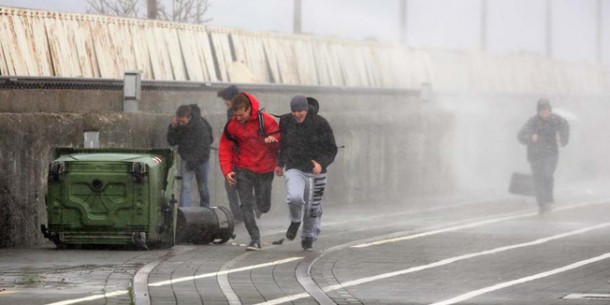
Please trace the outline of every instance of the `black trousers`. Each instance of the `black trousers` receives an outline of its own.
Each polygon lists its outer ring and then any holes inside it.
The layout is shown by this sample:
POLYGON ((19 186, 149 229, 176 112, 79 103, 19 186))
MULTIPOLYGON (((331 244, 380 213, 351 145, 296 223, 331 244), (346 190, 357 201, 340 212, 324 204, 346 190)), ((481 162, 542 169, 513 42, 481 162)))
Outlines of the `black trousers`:
POLYGON ((554 174, 558 161, 558 155, 550 155, 548 156, 540 157, 530 163, 535 184, 536 190, 536 196, 538 204, 542 208, 554 202, 553 189, 554 191, 554 174))
POLYGON ((237 189, 235 185, 230 185, 225 179, 225 188, 227 196, 229 202, 229 206, 232 214, 235 221, 239 221, 239 222, 243 221, 243 219, 240 207, 238 194, 237 189))
POLYGON ((236 169, 236 185, 239 197, 241 211, 244 223, 252 241, 260 242, 260 232, 256 222, 255 211, 254 213, 255 204, 258 211, 266 213, 271 209, 271 197, 272 183, 274 176, 274 172, 258 174, 245 169, 236 169))

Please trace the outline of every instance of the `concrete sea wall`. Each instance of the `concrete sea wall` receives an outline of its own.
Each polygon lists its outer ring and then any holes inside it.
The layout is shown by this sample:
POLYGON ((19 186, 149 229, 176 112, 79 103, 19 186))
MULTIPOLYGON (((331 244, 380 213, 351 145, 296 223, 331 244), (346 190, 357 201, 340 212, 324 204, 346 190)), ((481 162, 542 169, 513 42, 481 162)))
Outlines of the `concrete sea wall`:
MULTIPOLYGON (((0 247, 16 247, 39 245, 43 240, 38 226, 46 223, 45 195, 48 166, 52 159, 52 148, 60 146, 79 147, 83 145, 83 131, 99 131, 101 147, 135 147, 140 148, 167 147, 166 130, 172 115, 180 104, 197 103, 214 128, 215 147, 226 119, 224 104, 215 94, 223 85, 214 85, 196 89, 144 90, 139 113, 122 113, 122 91, 111 89, 77 88, 18 88, 0 89, 0 150, 1 159, 0 188, 0 247)), ((289 98, 297 93, 316 97, 321 103, 321 114, 327 118, 333 127, 338 145, 343 146, 329 170, 329 183, 325 196, 325 204, 347 206, 358 203, 383 204, 383 201, 450 192, 452 187, 450 161, 451 149, 451 116, 432 105, 420 102, 419 92, 402 90, 350 90, 326 88, 255 86, 243 85, 242 89, 256 95, 268 112, 279 114, 287 112, 289 98)), ((209 183, 213 205, 228 206, 216 154, 213 150, 209 183)), ((285 213, 283 179, 277 177, 274 182, 273 205, 272 213, 285 213)))

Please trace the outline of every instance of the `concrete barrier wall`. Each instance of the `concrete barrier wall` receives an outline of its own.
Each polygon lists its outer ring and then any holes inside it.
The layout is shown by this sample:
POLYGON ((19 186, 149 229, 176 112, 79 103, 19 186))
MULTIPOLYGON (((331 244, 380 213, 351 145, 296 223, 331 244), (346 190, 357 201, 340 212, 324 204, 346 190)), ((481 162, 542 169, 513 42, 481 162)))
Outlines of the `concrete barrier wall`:
MULTIPOLYGON (((122 113, 121 90, 67 89, 1 89, 0 136, 1 171, 0 180, 0 247, 30 246, 40 244, 43 240, 38 226, 46 222, 45 191, 47 174, 53 146, 83 146, 83 131, 99 130, 101 147, 166 147, 166 129, 176 108, 183 103, 197 103, 211 123, 217 140, 226 119, 224 103, 215 95, 221 84, 197 90, 153 90, 143 92, 139 113, 122 113)), ((449 192, 453 186, 450 161, 452 137, 451 129, 452 119, 448 113, 439 110, 433 105, 419 102, 419 92, 388 90, 352 90, 312 88, 247 87, 242 88, 256 95, 269 113, 287 113, 289 98, 298 93, 314 96, 321 102, 321 114, 329 120, 335 131, 337 143, 343 146, 329 172, 330 181, 325 197, 325 204, 348 206, 357 203, 381 204, 389 200, 449 192)), ((215 150, 211 161, 210 186, 213 205, 228 206, 215 150)), ((276 178, 274 182, 273 205, 271 213, 285 214, 283 180, 276 178)))

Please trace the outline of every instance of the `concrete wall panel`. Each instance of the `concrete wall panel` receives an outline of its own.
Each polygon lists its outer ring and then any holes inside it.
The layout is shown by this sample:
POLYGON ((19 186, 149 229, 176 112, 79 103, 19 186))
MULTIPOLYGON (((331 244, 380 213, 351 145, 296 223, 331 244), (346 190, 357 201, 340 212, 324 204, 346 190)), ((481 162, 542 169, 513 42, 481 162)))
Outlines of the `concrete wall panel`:
MULTIPOLYGON (((167 126, 177 107, 182 104, 197 103, 213 127, 216 147, 226 120, 225 105, 215 94, 221 85, 195 90, 144 90, 139 113, 122 113, 122 90, 68 89, 43 89, 29 88, 0 90, 1 107, 0 122, 0 192, 0 247, 30 246, 40 244, 43 240, 38 226, 46 222, 45 190, 48 165, 52 160, 52 148, 60 146, 79 147, 83 145, 83 131, 99 131, 101 147, 131 148, 167 147, 166 138, 167 126)), ((254 93, 269 113, 281 114, 289 111, 289 99, 297 93, 316 97, 321 105, 320 113, 328 119, 335 132, 337 144, 343 147, 329 170, 329 183, 325 196, 325 204, 347 206, 361 202, 374 204, 411 197, 450 192, 453 186, 450 162, 452 116, 438 109, 432 104, 421 104, 415 91, 355 91, 333 89, 297 87, 248 87, 244 85, 243 90, 254 93)), ((217 153, 214 149, 211 159, 211 169, 209 183, 213 205, 228 206, 224 186, 224 181, 219 169, 217 153)), ((272 213, 285 215, 283 178, 276 178, 274 184, 272 213)))

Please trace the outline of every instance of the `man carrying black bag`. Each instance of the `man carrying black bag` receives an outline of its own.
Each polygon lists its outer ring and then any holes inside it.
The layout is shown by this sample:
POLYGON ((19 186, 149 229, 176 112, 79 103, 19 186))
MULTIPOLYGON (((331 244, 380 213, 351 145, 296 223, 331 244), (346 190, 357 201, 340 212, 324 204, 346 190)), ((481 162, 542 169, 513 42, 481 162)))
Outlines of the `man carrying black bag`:
POLYGON ((558 160, 558 143, 562 146, 568 145, 569 137, 569 124, 564 118, 552 113, 552 109, 550 103, 547 99, 540 99, 537 104, 537 114, 528 120, 518 133, 518 140, 523 144, 527 146, 527 158, 531 166, 539 209, 539 214, 545 214, 551 211, 551 206, 554 202, 553 192, 554 184, 554 174, 558 160))

